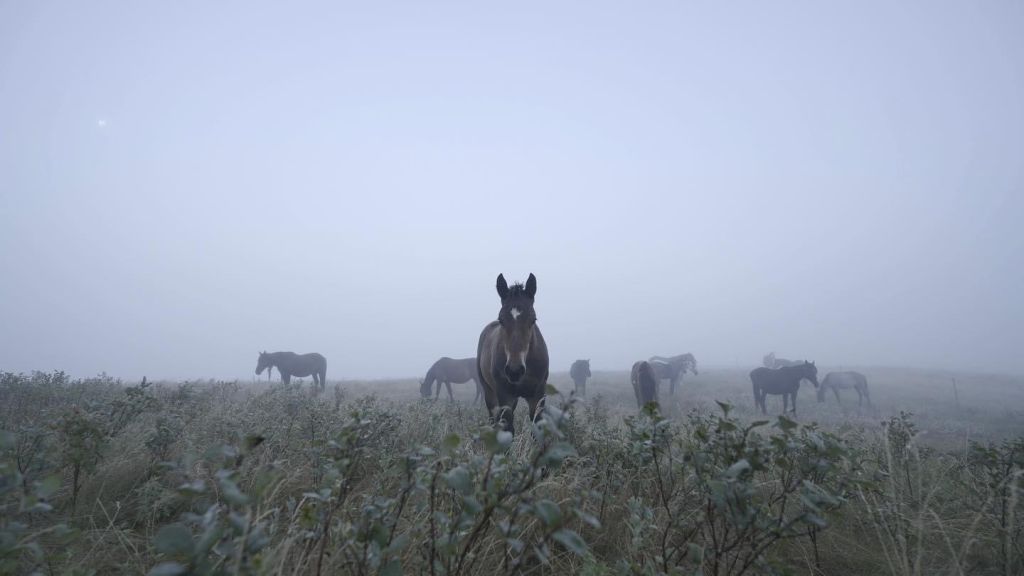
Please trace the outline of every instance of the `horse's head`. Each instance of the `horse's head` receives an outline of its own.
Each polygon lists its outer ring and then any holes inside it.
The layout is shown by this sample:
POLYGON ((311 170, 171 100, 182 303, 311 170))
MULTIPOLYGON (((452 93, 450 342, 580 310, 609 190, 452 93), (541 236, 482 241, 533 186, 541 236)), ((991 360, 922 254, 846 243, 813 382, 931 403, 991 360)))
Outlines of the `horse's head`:
POLYGON ((801 370, 802 378, 810 380, 816 388, 820 389, 820 385, 817 376, 817 369, 814 362, 803 361, 805 363, 799 365, 801 370))
POLYGON ((689 370, 695 375, 699 375, 697 367, 697 363, 694 356, 691 354, 687 354, 687 361, 689 370))
POLYGON ((425 398, 430 398, 431 386, 426 380, 420 380, 420 390, 421 396, 425 398))
POLYGON ((498 275, 496 288, 501 301, 501 307, 498 318, 504 346, 505 361, 504 372, 509 381, 516 383, 525 376, 527 356, 533 336, 536 319, 534 308, 534 298, 537 286, 535 277, 531 272, 525 285, 515 283, 510 289, 502 274, 498 275))
POLYGON ((774 352, 771 352, 763 357, 763 366, 770 368, 774 368, 775 364, 775 356, 774 352))
POLYGON ((259 353, 258 361, 255 373, 259 376, 263 370, 271 366, 271 361, 270 357, 268 353, 264 351, 259 353))
POLYGON ((587 359, 582 361, 583 363, 583 367, 585 372, 585 376, 589 378, 593 376, 592 375, 590 365, 590 359, 587 359))

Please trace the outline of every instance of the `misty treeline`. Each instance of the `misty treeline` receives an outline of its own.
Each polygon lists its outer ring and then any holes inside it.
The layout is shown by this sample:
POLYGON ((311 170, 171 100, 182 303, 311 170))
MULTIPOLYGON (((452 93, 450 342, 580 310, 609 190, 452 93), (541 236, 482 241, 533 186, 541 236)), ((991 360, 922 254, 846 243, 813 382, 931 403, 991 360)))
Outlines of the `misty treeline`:
POLYGON ((129 384, 106 376, 73 380, 64 373, 0 373, 0 574, 81 574, 541 574, 1020 574, 1024 569, 1024 502, 1024 438, 969 444, 962 450, 941 452, 919 446, 914 415, 902 412, 881 421, 825 428, 782 415, 763 418, 724 402, 669 418, 650 408, 618 418, 606 396, 593 393, 585 400, 551 390, 542 419, 515 438, 488 425, 483 409, 455 402, 383 400, 370 394, 357 396, 336 385, 319 394, 301 386, 244 387, 232 382, 129 384))

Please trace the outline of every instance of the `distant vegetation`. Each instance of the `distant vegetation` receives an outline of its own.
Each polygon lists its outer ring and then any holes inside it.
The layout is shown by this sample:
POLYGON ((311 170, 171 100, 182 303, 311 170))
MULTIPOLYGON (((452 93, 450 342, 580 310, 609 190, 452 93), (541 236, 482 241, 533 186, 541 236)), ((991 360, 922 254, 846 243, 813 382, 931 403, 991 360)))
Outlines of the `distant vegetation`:
MULTIPOLYGON (((755 413, 746 371, 711 371, 686 381, 675 397, 662 390, 663 416, 650 408, 638 414, 627 374, 595 373, 584 399, 551 394, 545 416, 532 430, 520 410, 517 437, 489 428, 482 408, 471 406, 472 385, 455 389, 466 403, 419 399, 417 382, 333 383, 318 395, 307 385, 221 382, 130 384, 106 377, 74 381, 62 373, 0 374, 0 574, 504 574, 893 574, 1024 574, 1024 437, 1020 383, 1000 379, 964 386, 954 399, 948 377, 892 370, 889 383, 871 380, 877 411, 860 412, 852 395, 844 406, 819 402, 804 388, 797 417, 783 417, 769 399, 767 418, 755 413)), ((566 376, 554 383, 564 391, 573 389, 566 376)))

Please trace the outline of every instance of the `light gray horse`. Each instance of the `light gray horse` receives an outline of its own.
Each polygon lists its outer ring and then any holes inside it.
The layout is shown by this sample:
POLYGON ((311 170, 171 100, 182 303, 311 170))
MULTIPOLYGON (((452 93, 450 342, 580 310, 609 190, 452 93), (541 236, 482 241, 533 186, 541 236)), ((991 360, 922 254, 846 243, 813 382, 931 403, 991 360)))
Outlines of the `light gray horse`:
POLYGON ((824 403, 827 389, 832 389, 839 404, 840 402, 839 389, 853 389, 857 391, 859 398, 858 406, 862 406, 864 400, 866 399, 870 407, 871 401, 869 394, 866 378, 863 374, 853 371, 844 371, 840 372, 829 372, 822 381, 820 387, 817 392, 817 400, 824 403))
POLYGON ((804 363, 804 361, 795 361, 776 357, 774 352, 771 352, 763 358, 763 365, 768 368, 776 369, 777 368, 798 366, 804 363))

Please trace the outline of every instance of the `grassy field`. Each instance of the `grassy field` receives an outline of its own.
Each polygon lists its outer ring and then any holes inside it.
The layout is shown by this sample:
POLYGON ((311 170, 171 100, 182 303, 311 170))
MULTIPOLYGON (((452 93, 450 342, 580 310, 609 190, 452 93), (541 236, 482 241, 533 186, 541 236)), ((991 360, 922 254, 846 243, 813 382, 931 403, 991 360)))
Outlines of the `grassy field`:
MULTIPOLYGON (((847 367, 867 374, 874 404, 859 408, 853 391, 819 404, 809 384, 802 389, 795 418, 779 418, 781 398, 769 396, 767 417, 755 413, 747 370, 706 368, 671 397, 662 389, 662 412, 639 414, 625 372, 595 372, 584 399, 552 394, 543 422, 531 430, 521 401, 515 439, 491 431, 470 384, 454 385, 456 402, 419 399, 417 379, 332 382, 318 395, 305 384, 202 382, 125 383, 106 377, 75 381, 59 373, 3 374, 0 380, 0 439, 3 450, 0 485, 0 573, 87 574, 477 574, 481 573, 590 574, 1024 574, 1024 378, 891 368, 847 367)), ((572 388, 566 374, 554 374, 550 383, 565 394, 572 388)))

